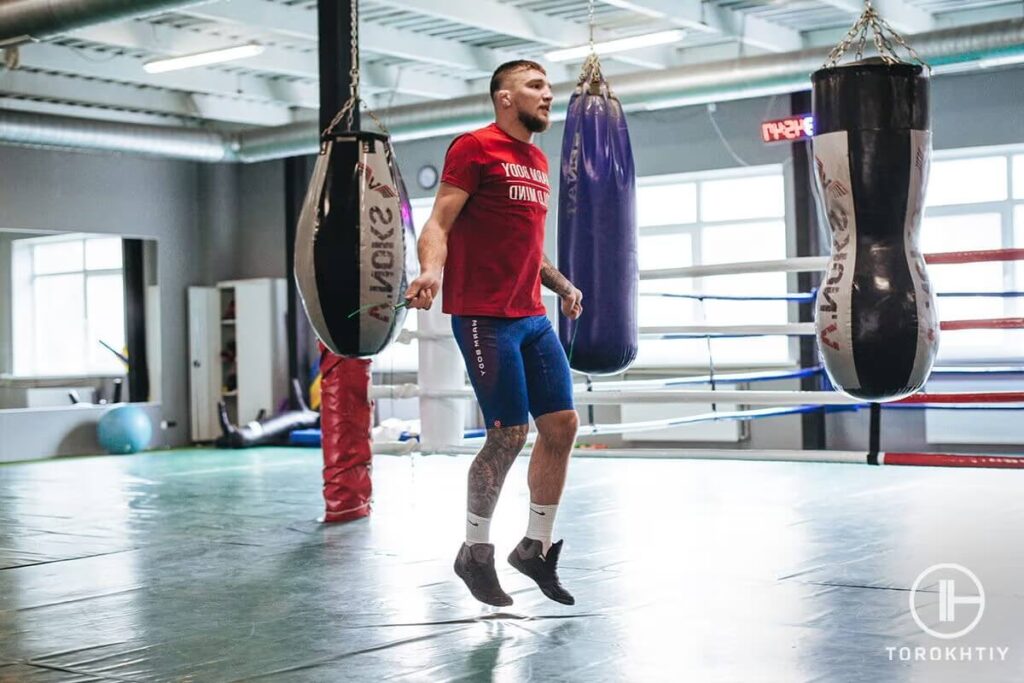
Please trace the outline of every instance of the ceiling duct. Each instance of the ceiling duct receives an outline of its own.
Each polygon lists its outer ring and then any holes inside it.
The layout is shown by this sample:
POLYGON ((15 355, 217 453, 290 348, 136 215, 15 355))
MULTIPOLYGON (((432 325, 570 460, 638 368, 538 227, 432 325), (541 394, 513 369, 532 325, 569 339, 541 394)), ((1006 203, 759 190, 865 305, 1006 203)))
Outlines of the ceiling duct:
POLYGON ((217 133, 196 129, 150 126, 68 117, 32 114, 12 111, 0 111, 0 141, 27 146, 137 154, 176 159, 209 162, 235 161, 236 157, 223 136, 217 133))
POLYGON ((8 46, 31 41, 43 40, 58 34, 93 24, 166 11, 184 5, 197 4, 199 0, 1 0, 0 5, 0 46, 8 46))
MULTIPOLYGON (((134 153, 200 161, 232 161, 253 162, 316 152, 318 135, 316 124, 294 124, 233 135, 224 135, 181 128, 165 128, 132 124, 101 123, 77 119, 0 112, 0 143, 134 153)), ((821 47, 807 50, 618 75, 614 79, 614 91, 630 109, 687 105, 798 91, 810 87, 809 74, 821 66, 828 49, 821 47)), ((934 66, 944 68, 967 67, 982 60, 1024 54, 1024 20, 1009 20, 913 35, 912 42, 917 52, 934 66)), ((396 107, 378 112, 397 140, 421 138, 467 130, 493 120, 489 97, 482 95, 396 107)), ((555 86, 556 99, 565 105, 574 83, 563 83, 555 86)))

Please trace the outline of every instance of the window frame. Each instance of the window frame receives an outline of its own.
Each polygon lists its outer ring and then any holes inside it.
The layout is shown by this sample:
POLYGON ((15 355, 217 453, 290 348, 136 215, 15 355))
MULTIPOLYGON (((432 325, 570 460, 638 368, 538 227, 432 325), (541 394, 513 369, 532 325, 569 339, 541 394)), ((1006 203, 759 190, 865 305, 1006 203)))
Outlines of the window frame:
MULTIPOLYGON (((12 322, 15 329, 29 329, 27 348, 23 348, 26 344, 20 341, 17 335, 12 336, 11 377, 33 379, 98 377, 103 378, 127 377, 127 371, 113 371, 85 367, 80 370, 50 374, 37 371, 36 349, 37 298, 37 282, 47 279, 77 275, 82 277, 82 306, 81 331, 83 340, 88 338, 90 314, 89 281, 93 278, 115 275, 120 276, 123 284, 124 271, 123 260, 121 268, 103 268, 91 269, 87 268, 86 243, 90 240, 124 239, 119 235, 111 235, 75 232, 22 238, 13 241, 11 246, 12 274, 17 270, 14 266, 14 261, 20 258, 28 261, 23 283, 12 277, 12 322), (45 273, 35 273, 34 250, 42 244, 80 242, 82 246, 82 260, 79 268, 45 273), (30 372, 24 372, 21 354, 26 352, 30 354, 30 372), (18 305, 14 300, 21 293, 25 293, 28 299, 27 304, 18 305), (25 321, 18 318, 20 311, 26 314, 25 321)), ((85 357, 87 364, 89 356, 87 351, 85 357)))
MULTIPOLYGON (((792 178, 786 163, 776 163, 729 168, 645 176, 637 178, 637 187, 690 183, 695 183, 695 209, 696 223, 675 223, 644 227, 638 225, 638 241, 644 237, 662 235, 689 234, 691 242, 691 264, 698 265, 702 263, 703 241, 703 230, 720 226, 734 226, 753 225, 779 221, 783 227, 782 258, 789 257, 792 228, 791 212, 791 198, 792 178), (774 176, 781 180, 783 196, 781 215, 765 215, 749 218, 708 221, 702 219, 702 201, 701 183, 758 176, 774 176)), ((707 369, 712 360, 716 369, 759 369, 792 368, 798 365, 798 341, 793 339, 786 346, 785 357, 773 358, 760 358, 743 362, 711 359, 701 362, 661 363, 643 362, 634 364, 629 371, 652 372, 679 370, 707 369)), ((702 292, 701 283, 705 278, 690 278, 695 292, 702 292)), ((793 307, 788 305, 784 324, 792 319, 793 307)), ((656 341, 640 339, 640 343, 656 341)))
MULTIPOLYGON (((1015 207, 1024 207, 1024 197, 1014 197, 1014 156, 1024 155, 1024 144, 981 147, 959 148, 933 151, 932 164, 947 161, 992 157, 1003 157, 1006 161, 1006 179, 1007 198, 1003 200, 961 204, 953 204, 931 207, 927 205, 927 194, 923 219, 952 217, 979 214, 999 214, 1001 222, 1001 245, 997 248, 1011 248, 1015 239, 1015 207)), ((1024 331, 1015 330, 993 331, 995 341, 985 346, 974 346, 969 351, 953 354, 941 359, 946 363, 960 364, 1013 363, 1024 362, 1024 337, 1019 344, 1007 345, 1002 341, 1005 335, 1024 335, 1024 331), (1021 348, 1017 354, 1005 354, 1007 348, 1021 348)), ((1024 282, 1015 282, 1019 261, 1002 261, 1003 291, 1024 290, 1024 282)), ((1003 317, 1015 316, 1020 305, 1016 299, 1002 298, 1003 317)), ((946 334, 963 334, 957 331, 946 334)))

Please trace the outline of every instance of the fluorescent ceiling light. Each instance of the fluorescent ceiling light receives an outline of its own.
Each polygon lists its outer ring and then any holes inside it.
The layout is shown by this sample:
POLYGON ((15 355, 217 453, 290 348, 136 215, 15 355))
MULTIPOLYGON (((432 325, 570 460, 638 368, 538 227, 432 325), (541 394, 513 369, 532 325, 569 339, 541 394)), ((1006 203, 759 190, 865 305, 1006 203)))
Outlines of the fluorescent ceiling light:
POLYGON ((991 68, 1019 64, 1024 63, 1024 53, 1006 55, 979 60, 977 64, 979 68, 991 68))
POLYGON ((155 60, 145 63, 143 67, 147 73, 161 73, 234 60, 259 55, 264 51, 264 46, 256 44, 247 44, 226 48, 176 57, 155 60))
MULTIPOLYGON (((594 43, 594 50, 601 55, 678 42, 686 35, 684 30, 670 30, 625 38, 594 43)), ((587 57, 590 53, 590 45, 556 50, 546 53, 545 57, 548 61, 557 62, 587 57)))

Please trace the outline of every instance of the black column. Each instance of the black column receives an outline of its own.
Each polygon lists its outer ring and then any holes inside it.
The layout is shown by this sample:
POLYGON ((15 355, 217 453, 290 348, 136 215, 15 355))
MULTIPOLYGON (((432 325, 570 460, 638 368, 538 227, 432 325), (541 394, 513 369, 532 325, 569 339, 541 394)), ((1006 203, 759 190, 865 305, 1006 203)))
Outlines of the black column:
MULTIPOLYGON (((304 388, 309 382, 308 374, 312 365, 313 334, 303 309, 294 274, 294 262, 295 238, 298 220, 315 157, 307 156, 289 157, 284 160, 285 184, 285 232, 287 267, 287 275, 286 279, 288 308, 286 320, 289 368, 289 378, 297 379, 304 388)), ((299 409, 298 405, 294 403, 294 397, 289 398, 291 409, 299 409)))
POLYGON ((125 336, 127 353, 129 361, 128 372, 128 402, 144 402, 149 400, 148 362, 146 352, 145 299, 146 284, 144 262, 144 245, 141 239, 122 239, 124 292, 125 336))
MULTIPOLYGON (((819 256, 827 253, 823 248, 816 206, 812 191, 813 175, 813 155, 810 139, 792 144, 794 225, 796 230, 796 256, 819 256)), ((818 450, 825 448, 826 440, 825 414, 823 410, 802 414, 802 448, 818 450)), ((819 364, 815 336, 800 336, 799 341, 799 359, 801 367, 811 367, 819 364)), ((810 92, 805 91, 791 94, 791 113, 796 115, 811 113, 811 101, 810 92)), ((817 273, 797 273, 798 292, 808 292, 819 285, 822 277, 817 273)), ((814 322, 814 308, 812 304, 799 304, 799 322, 814 322)), ((801 379, 801 390, 816 391, 821 389, 820 375, 801 379)))
MULTIPOLYGON (((320 83, 320 129, 324 130, 349 97, 351 60, 351 43, 352 31, 350 2, 341 2, 337 0, 318 0, 319 67, 320 83)), ((356 107, 353 113, 353 128, 358 129, 360 125, 360 112, 356 107)))

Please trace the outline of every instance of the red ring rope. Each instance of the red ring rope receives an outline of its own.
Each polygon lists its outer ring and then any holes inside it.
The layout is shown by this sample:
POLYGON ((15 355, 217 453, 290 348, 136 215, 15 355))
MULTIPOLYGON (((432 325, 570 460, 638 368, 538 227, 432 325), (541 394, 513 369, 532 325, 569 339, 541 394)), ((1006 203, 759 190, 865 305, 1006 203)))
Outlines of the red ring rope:
POLYGON ((925 254, 925 262, 930 265, 974 263, 981 262, 1024 260, 1024 248, 948 252, 925 254))
POLYGON ((1024 318, 997 318, 993 319, 977 319, 942 321, 939 328, 944 331, 969 330, 992 329, 1019 329, 1024 328, 1024 318))
POLYGON ((1024 402, 1024 391, 1007 391, 1005 392, 988 392, 938 393, 919 393, 894 402, 904 404, 950 404, 973 403, 1011 403, 1024 402))
POLYGON ((885 451, 883 461, 885 465, 922 466, 969 467, 982 467, 1004 469, 1024 469, 1024 457, 1014 456, 955 454, 923 453, 907 452, 893 452, 885 451))

